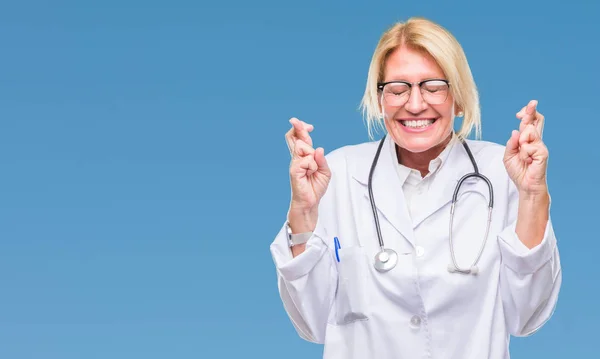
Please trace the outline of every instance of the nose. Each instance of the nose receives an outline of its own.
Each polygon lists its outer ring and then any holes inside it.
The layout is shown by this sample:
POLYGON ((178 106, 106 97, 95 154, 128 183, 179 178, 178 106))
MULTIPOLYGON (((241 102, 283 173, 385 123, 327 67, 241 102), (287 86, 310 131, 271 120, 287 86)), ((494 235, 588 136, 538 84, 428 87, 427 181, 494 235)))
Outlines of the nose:
POLYGON ((415 85, 411 90, 409 99, 407 101, 404 106, 407 111, 413 114, 418 114, 426 110, 429 105, 424 100, 419 87, 415 85))

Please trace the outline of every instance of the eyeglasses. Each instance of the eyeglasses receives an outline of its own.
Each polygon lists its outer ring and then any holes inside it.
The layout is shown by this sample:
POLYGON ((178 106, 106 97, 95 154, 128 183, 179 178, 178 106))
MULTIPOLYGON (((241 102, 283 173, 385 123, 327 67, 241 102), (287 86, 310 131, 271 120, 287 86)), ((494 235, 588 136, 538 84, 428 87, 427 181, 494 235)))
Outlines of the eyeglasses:
POLYGON ((448 96, 450 86, 449 81, 441 79, 430 79, 413 83, 402 81, 394 81, 379 83, 377 85, 378 90, 382 92, 382 96, 386 103, 391 106, 402 106, 407 102, 410 97, 413 86, 418 86, 424 101, 432 105, 440 104, 445 102, 448 96))

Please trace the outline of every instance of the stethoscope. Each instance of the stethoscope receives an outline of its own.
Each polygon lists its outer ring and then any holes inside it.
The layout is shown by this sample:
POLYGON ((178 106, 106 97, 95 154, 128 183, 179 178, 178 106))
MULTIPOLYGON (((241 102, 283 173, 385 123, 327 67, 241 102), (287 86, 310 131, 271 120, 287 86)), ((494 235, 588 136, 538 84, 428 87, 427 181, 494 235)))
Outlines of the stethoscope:
MULTIPOLYGON (((493 187, 489 179, 479 173, 478 166, 465 140, 460 140, 466 151, 474 168, 474 172, 464 175, 458 182, 455 188, 451 203, 449 231, 449 243, 452 262, 447 266, 450 273, 476 274, 479 272, 477 264, 481 256, 486 243, 489 231, 493 206, 493 187), (488 217, 485 235, 478 256, 469 268, 463 268, 459 267, 456 261, 452 239, 452 229, 455 206, 457 200, 460 187, 465 180, 472 177, 476 177, 484 180, 488 186, 489 196, 488 217)), ((398 261, 398 255, 392 248, 385 248, 382 236, 372 188, 372 178, 386 135, 381 140, 371 167, 368 182, 368 188, 371 205, 373 212, 376 229, 380 247, 380 251, 375 255, 374 267, 381 272, 386 272, 394 268, 398 261)))

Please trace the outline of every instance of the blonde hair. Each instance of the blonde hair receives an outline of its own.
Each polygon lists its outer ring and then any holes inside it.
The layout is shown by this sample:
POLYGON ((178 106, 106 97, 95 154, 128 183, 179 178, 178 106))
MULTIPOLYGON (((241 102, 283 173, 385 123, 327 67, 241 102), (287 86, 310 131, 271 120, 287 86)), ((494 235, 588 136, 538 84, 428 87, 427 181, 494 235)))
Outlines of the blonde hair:
POLYGON ((385 62, 391 53, 402 46, 424 51, 433 57, 444 73, 450 83, 450 90, 456 106, 461 109, 464 114, 461 129, 457 134, 459 138, 466 139, 474 127, 477 139, 481 137, 481 117, 478 91, 471 72, 467 59, 461 46, 454 36, 443 27, 429 20, 419 17, 413 17, 404 23, 398 22, 388 29, 381 37, 372 57, 368 73, 366 88, 360 105, 366 120, 370 139, 373 138, 373 131, 376 126, 380 126, 385 129, 384 123, 380 110, 377 83, 383 81, 384 77, 385 62))

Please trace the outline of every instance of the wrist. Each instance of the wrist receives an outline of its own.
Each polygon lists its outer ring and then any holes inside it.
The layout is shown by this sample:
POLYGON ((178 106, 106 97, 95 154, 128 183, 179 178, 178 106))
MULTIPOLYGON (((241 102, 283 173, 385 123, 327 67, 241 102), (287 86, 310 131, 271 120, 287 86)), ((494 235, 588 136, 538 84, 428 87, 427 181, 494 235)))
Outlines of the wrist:
POLYGON ((542 205, 549 202, 549 192, 547 188, 543 188, 533 191, 519 191, 519 202, 542 204, 542 205))
POLYGON ((290 227, 293 234, 310 232, 314 232, 318 216, 318 208, 312 208, 309 209, 305 208, 296 208, 291 205, 288 215, 288 220, 290 227))
POLYGON ((532 224, 536 222, 544 223, 548 220, 550 207, 550 197, 548 192, 532 193, 531 192, 525 193, 520 193, 518 210, 520 222, 532 224))
POLYGON ((526 247, 531 249, 540 244, 543 239, 547 223, 549 219, 550 201, 549 193, 547 191, 543 192, 535 193, 530 192, 526 193, 520 193, 519 201, 518 214, 516 226, 516 232, 519 239, 526 247))

